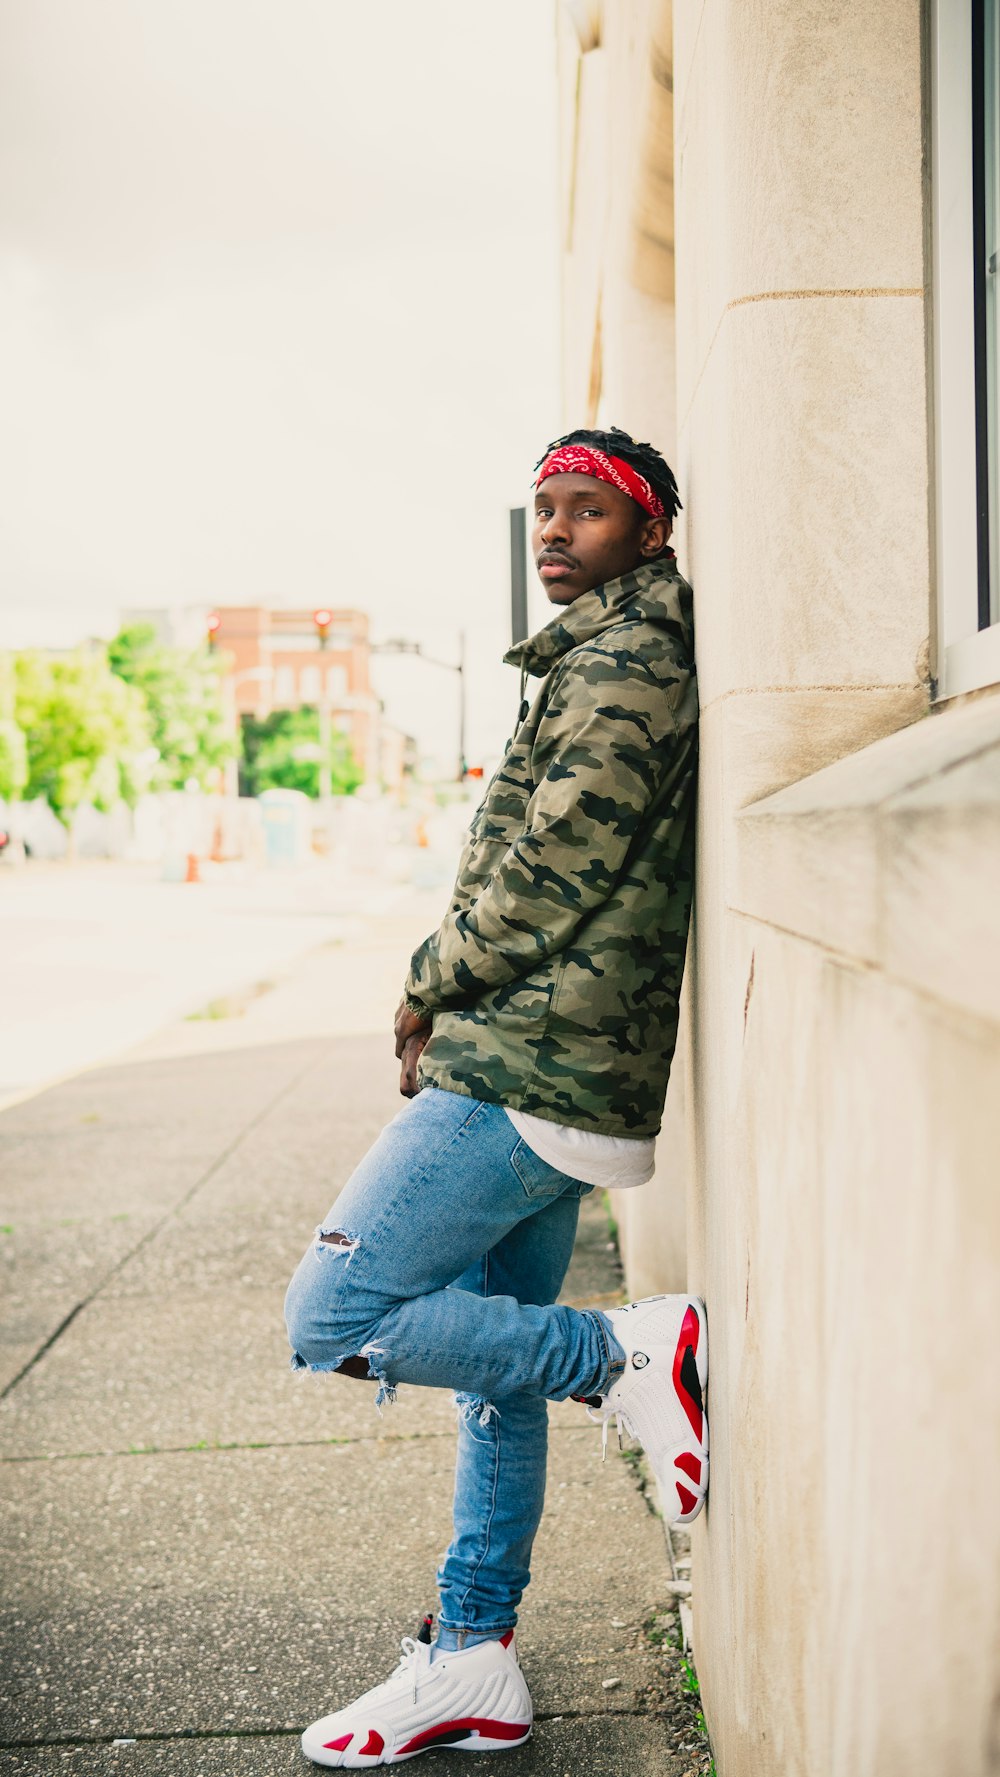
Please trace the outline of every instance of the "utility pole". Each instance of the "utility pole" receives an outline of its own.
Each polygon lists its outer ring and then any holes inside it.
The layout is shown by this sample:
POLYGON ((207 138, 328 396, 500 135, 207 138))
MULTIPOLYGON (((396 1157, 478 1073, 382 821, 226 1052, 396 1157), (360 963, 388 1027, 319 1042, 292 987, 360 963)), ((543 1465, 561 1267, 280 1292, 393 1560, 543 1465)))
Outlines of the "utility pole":
POLYGON ((319 734, 319 798, 322 805, 328 807, 331 796, 331 733, 330 712, 324 657, 328 642, 332 613, 329 609, 320 609, 313 612, 314 623, 316 627, 320 653, 320 694, 318 704, 319 734))
POLYGON ((462 629, 459 633, 459 659, 457 668, 459 685, 459 734, 458 779, 459 784, 464 784, 467 768, 466 745, 466 634, 462 629))
POLYGON ((527 566, 526 511, 524 507, 509 508, 510 529, 511 634, 511 643, 515 645, 526 638, 528 633, 527 598, 527 566))
POLYGON ((371 646, 371 654, 411 655, 432 665, 457 674, 459 685, 458 783, 464 783, 467 772, 466 744, 466 635, 464 630, 459 632, 459 658, 457 663, 440 659, 425 653, 420 643, 400 638, 394 638, 371 646))

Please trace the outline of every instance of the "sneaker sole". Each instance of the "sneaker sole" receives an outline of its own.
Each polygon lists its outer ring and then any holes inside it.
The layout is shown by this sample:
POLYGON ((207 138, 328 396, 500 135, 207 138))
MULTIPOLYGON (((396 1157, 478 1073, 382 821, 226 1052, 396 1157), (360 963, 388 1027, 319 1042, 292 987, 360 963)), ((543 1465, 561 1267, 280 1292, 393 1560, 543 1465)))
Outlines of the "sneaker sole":
MULTIPOLYGON (((531 1736, 532 1726, 521 1732, 521 1724, 509 1724, 518 1730, 517 1737, 498 1737, 478 1731, 466 1733, 466 1723, 451 1726, 446 1723, 436 1730, 428 1730, 424 1744, 404 1750, 366 1755, 360 1749, 325 1747, 308 1750, 303 1740, 300 1744, 303 1755, 313 1763, 329 1768, 367 1768, 407 1761, 429 1751, 439 1750, 473 1752, 488 1752, 514 1749, 524 1744, 531 1736), (461 1738, 450 1737, 457 1732, 461 1734, 461 1738)), ((361 1741, 361 1730, 351 1736, 361 1741)))
POLYGON ((704 1507, 709 1483, 709 1426, 705 1397, 707 1390, 709 1365, 707 1311, 703 1299, 691 1296, 689 1300, 689 1308, 694 1311, 699 1327, 695 1359, 701 1402, 702 1435, 700 1443, 692 1433, 690 1452, 701 1464, 701 1482, 685 1490, 695 1494, 695 1504, 686 1511, 668 1518, 670 1524, 683 1527, 694 1521, 704 1507))

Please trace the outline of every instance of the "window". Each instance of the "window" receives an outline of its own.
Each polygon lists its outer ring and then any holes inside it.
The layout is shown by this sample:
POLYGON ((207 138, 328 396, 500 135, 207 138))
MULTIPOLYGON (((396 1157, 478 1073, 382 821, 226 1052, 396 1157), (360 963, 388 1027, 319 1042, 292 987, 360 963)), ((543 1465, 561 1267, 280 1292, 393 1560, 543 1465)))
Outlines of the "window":
POLYGON ((938 622, 938 696, 946 697, 1000 681, 1000 427, 996 402, 1000 369, 998 224, 1000 211, 1000 0, 933 0, 933 121, 934 377, 938 622))
POLYGON ((302 668, 299 675, 299 693, 301 703, 309 705, 318 705, 320 698, 320 670, 318 666, 309 665, 302 668))
POLYGON ((294 704, 296 700, 295 681, 295 675, 293 669, 286 665, 280 665, 275 672, 273 692, 273 700, 275 704, 283 706, 294 704))

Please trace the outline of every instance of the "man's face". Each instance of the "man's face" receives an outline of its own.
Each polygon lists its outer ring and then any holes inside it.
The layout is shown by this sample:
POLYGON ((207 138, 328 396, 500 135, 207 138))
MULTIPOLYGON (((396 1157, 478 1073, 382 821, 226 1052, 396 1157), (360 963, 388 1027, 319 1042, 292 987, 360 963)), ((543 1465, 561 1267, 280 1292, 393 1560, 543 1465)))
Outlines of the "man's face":
POLYGON ((532 546, 539 575, 551 603, 565 606, 596 586, 612 581, 660 553, 671 533, 670 520, 650 518, 628 494, 594 477, 574 472, 554 474, 546 478, 536 492, 532 546))

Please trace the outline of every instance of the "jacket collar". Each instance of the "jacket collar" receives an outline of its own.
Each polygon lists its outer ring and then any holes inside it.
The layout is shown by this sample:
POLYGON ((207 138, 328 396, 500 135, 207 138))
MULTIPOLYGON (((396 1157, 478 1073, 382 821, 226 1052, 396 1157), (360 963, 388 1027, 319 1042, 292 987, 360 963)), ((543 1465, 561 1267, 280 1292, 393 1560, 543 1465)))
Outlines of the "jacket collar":
POLYGON ((503 657, 506 662, 521 667, 522 683, 526 674, 545 675, 570 649, 587 642, 624 618, 640 618, 675 629, 679 645, 689 650, 693 634, 690 589, 678 572, 675 553, 669 552, 657 560, 641 566, 615 580, 581 595, 533 636, 514 645, 503 657))

